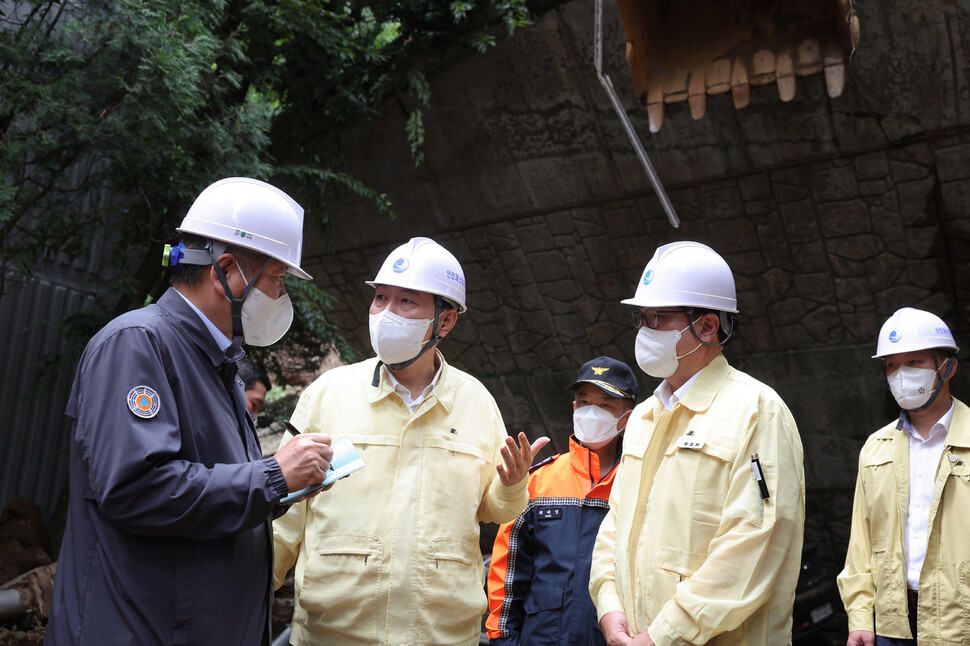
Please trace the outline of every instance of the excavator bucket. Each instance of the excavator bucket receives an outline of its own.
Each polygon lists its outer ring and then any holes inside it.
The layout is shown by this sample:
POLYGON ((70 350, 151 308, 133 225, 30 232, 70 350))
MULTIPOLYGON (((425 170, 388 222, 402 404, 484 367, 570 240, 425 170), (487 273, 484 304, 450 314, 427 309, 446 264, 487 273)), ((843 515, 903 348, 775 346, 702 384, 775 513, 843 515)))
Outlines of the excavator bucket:
POLYGON ((776 84, 781 101, 790 101, 796 93, 796 77, 824 73, 829 97, 839 97, 843 91, 846 64, 859 44, 859 23, 850 0, 617 0, 626 38, 626 56, 637 97, 647 108, 651 132, 657 132, 663 125, 665 105, 687 100, 693 119, 701 119, 705 115, 707 96, 731 93, 735 107, 740 110, 748 105, 752 86, 776 84))

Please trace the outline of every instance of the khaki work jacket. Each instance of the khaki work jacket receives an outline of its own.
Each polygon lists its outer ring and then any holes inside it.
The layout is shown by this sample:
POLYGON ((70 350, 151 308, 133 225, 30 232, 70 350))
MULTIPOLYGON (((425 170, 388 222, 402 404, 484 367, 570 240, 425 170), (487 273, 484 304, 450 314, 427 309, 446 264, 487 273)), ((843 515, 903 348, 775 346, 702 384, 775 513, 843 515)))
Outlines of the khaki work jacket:
MULTIPOLYGON (((907 518, 909 487, 909 436, 893 422, 871 435, 860 452, 850 538, 845 567, 838 577, 839 590, 847 611, 849 631, 866 630, 890 638, 912 638, 909 624, 903 535, 907 518)), ((970 408, 954 398, 954 412, 937 472, 929 516, 927 549, 920 577, 917 619, 918 643, 922 646, 948 646, 967 643, 970 632, 970 408)))
POLYGON ((600 618, 610 611, 624 611, 633 637, 646 629, 657 646, 737 645, 780 646, 791 643, 792 609, 799 572, 805 512, 803 450, 794 419, 774 390, 729 366, 725 358, 719 354, 698 376, 681 401, 668 412, 655 396, 635 407, 626 430, 622 457, 610 499, 610 510, 599 531, 593 554, 590 588, 600 618), (752 453, 758 453, 769 495, 765 499, 752 475, 752 453))
POLYGON ((507 433, 495 401, 479 381, 450 365, 439 355, 441 374, 431 393, 412 414, 388 381, 385 367, 379 368, 379 385, 371 385, 378 360, 373 359, 327 371, 303 392, 291 421, 300 430, 349 437, 366 465, 310 500, 298 503, 274 524, 275 574, 277 587, 295 562, 296 597, 291 642, 296 646, 325 643, 331 646, 377 644, 422 646, 432 644, 478 644, 481 618, 487 608, 482 555, 479 544, 479 521, 502 523, 514 519, 528 504, 527 477, 511 488, 500 484, 496 469, 507 433))

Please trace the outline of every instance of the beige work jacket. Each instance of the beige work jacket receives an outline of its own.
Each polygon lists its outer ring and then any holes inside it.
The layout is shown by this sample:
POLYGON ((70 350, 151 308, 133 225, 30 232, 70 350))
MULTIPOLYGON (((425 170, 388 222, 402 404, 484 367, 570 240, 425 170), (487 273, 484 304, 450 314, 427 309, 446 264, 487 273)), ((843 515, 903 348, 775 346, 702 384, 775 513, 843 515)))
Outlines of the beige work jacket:
POLYGON ((366 466, 310 500, 298 503, 274 523, 275 575, 277 588, 294 562, 296 596, 291 641, 295 646, 380 644, 423 646, 433 644, 477 644, 486 603, 482 554, 479 545, 479 521, 500 523, 513 520, 528 502, 527 477, 513 487, 502 486, 495 471, 507 433, 495 402, 479 381, 443 361, 440 378, 432 391, 412 415, 389 383, 383 366, 378 386, 371 386, 377 359, 329 370, 303 392, 291 422, 301 430, 350 437, 366 466))
MULTIPOLYGON (((849 545, 844 569, 838 576, 838 585, 848 616, 849 631, 866 630, 890 638, 913 638, 909 625, 903 536, 908 508, 909 482, 909 437, 892 422, 870 436, 860 452, 849 545)), ((970 633, 970 408, 954 398, 954 412, 937 472, 929 516, 927 549, 920 577, 917 628, 919 646, 949 646, 966 644, 970 633)))
POLYGON ((772 389, 728 365, 720 354, 698 376, 679 403, 669 412, 654 396, 635 408, 626 429, 622 458, 610 498, 610 512, 602 523, 593 554, 590 588, 600 618, 609 611, 625 612, 633 637, 646 629, 657 646, 737 645, 780 646, 791 643, 792 609, 800 565, 804 520, 804 481, 802 445, 793 418, 784 403, 772 389), (753 477, 751 454, 758 453, 769 496, 765 499, 753 477))

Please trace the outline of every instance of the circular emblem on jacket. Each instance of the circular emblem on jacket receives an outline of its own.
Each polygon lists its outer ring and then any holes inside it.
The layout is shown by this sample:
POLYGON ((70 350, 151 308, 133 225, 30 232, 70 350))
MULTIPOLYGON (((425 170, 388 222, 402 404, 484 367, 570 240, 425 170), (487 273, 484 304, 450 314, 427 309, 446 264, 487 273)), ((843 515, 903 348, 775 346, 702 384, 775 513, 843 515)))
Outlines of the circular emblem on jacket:
POLYGON ((147 386, 142 385, 131 388, 127 396, 127 401, 130 411, 135 415, 142 418, 152 418, 157 414, 160 404, 159 396, 155 390, 147 386))

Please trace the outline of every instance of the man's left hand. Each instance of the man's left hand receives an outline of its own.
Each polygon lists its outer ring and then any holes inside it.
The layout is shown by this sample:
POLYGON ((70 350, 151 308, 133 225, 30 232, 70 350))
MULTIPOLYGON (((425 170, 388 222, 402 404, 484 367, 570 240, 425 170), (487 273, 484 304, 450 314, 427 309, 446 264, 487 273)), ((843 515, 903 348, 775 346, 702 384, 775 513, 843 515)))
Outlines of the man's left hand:
POLYGON ((504 463, 496 466, 502 484, 509 486, 515 485, 528 475, 532 462, 534 454, 541 450, 551 440, 543 435, 530 445, 527 436, 521 431, 518 435, 518 446, 512 437, 507 437, 501 451, 504 463))
POLYGON ((638 635, 630 642, 631 646, 655 646, 655 642, 653 642, 650 636, 647 631, 644 631, 638 635))

